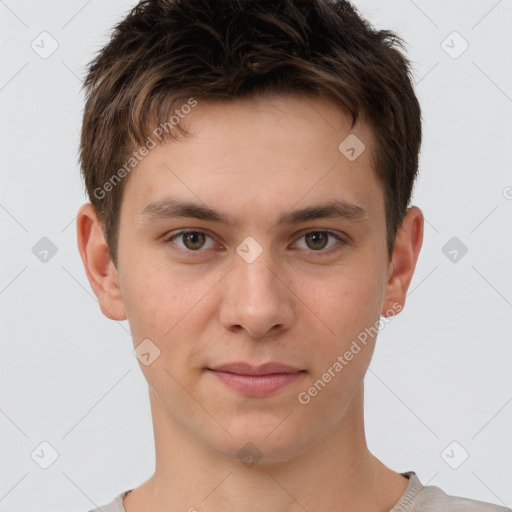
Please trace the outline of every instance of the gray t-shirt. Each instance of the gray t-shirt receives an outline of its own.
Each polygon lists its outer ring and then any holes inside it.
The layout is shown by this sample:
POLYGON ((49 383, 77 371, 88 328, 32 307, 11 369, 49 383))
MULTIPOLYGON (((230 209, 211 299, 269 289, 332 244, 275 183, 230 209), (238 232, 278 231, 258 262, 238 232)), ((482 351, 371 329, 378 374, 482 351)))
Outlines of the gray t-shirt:
MULTIPOLYGON (((401 474, 410 480, 407 488, 404 493, 396 504, 389 512, 512 512, 510 508, 503 507, 485 502, 448 495, 438 487, 434 486, 423 486, 414 471, 408 471, 401 474)), ((126 512, 122 501, 124 497, 129 491, 125 491, 108 504, 88 512, 126 512)))

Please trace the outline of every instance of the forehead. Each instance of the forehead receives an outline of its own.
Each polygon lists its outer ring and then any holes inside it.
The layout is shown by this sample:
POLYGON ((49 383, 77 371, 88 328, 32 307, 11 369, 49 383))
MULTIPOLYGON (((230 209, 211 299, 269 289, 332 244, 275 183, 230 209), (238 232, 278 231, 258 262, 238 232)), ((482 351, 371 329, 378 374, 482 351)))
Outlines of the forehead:
POLYGON ((197 105, 180 121, 191 135, 158 145, 142 159, 129 177, 125 187, 122 210, 133 219, 140 217, 147 206, 169 194, 241 215, 262 215, 268 211, 281 213, 295 205, 303 206, 327 199, 341 200, 362 206, 372 216, 379 216, 383 211, 383 193, 374 173, 371 155, 373 148, 371 128, 361 119, 351 128, 352 118, 329 98, 294 94, 296 95, 253 97, 248 99, 213 102, 199 99, 197 105), (354 160, 352 148, 359 153, 354 160))

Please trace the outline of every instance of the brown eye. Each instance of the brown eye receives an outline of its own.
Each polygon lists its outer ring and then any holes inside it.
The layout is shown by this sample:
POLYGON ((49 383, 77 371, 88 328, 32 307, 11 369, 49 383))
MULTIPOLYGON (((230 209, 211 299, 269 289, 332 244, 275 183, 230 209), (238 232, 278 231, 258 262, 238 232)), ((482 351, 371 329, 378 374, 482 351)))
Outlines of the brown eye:
POLYGON ((182 240, 184 244, 188 249, 192 250, 196 250, 201 248, 205 241, 205 237, 204 233, 198 232, 187 232, 182 234, 182 240))
POLYGON ((317 230, 313 231, 310 231, 302 235, 293 245, 297 248, 311 252, 315 252, 319 253, 319 256, 324 254, 326 255, 343 248, 346 243, 343 239, 334 232, 323 230, 317 230))
POLYGON ((176 232, 165 240, 165 242, 175 245, 178 251, 191 253, 194 252, 205 252, 206 249, 212 249, 215 245, 214 240, 207 234, 201 231, 189 230, 181 230, 183 231, 176 232))
POLYGON ((306 242, 309 248, 317 250, 322 249, 326 246, 328 242, 328 238, 329 234, 326 232, 311 232, 305 235, 306 242))

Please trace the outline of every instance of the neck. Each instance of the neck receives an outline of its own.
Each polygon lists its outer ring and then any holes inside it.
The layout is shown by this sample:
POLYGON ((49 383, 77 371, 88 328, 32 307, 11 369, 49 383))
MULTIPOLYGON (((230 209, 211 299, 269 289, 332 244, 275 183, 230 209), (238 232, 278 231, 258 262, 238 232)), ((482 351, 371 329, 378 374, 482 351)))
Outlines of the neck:
POLYGON ((210 512, 229 510, 291 512, 309 510, 336 510, 342 512, 380 512, 391 509, 406 489, 408 480, 385 466, 368 451, 364 431, 363 407, 363 383, 355 393, 340 423, 330 435, 309 444, 307 448, 284 461, 246 464, 204 446, 171 419, 154 393, 150 393, 155 435, 156 467, 154 476, 124 498, 126 512, 184 510, 210 512))

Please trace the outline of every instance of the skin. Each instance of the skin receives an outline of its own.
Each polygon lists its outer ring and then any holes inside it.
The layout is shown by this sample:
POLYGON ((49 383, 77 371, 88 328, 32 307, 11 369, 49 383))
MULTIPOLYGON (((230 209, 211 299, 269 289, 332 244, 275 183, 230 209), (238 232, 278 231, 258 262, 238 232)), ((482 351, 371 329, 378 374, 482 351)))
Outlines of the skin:
POLYGON ((147 337, 160 349, 160 354, 149 366, 139 363, 149 386, 156 450, 155 474, 123 499, 127 512, 185 510, 214 511, 281 512, 337 510, 347 512, 389 511, 405 491, 409 480, 384 465, 368 451, 364 432, 363 382, 377 339, 370 336, 360 352, 305 406, 296 396, 313 385, 351 345, 357 336, 395 308, 403 308, 423 240, 423 214, 418 207, 411 207, 398 233, 392 258, 387 256, 383 191, 372 168, 372 132, 362 118, 351 131, 349 116, 327 98, 290 95, 212 103, 202 100, 182 122, 192 136, 155 147, 128 176, 120 214, 118 269, 114 267, 98 220, 89 202, 80 208, 77 219, 78 245, 87 275, 104 315, 114 320, 129 319, 135 348, 147 337), (296 380, 266 397, 249 397, 228 387, 206 368, 238 360, 258 364, 273 360, 305 370, 296 380), (180 218, 145 221, 141 214, 145 206, 167 194, 214 208, 239 220, 237 227, 210 220, 180 218), (312 219, 298 224, 276 226, 278 215, 332 199, 344 199, 368 211, 364 223, 335 218, 312 219), (337 148, 350 132, 366 145, 366 150, 351 162, 337 148), (235 251, 248 235, 254 238, 264 251, 250 264, 235 251), (241 462, 236 453, 250 441, 262 456, 252 467, 241 462), (191 243, 179 236, 172 241, 164 240, 182 228, 201 230, 209 236, 191 243), (343 238, 345 244, 329 236, 326 248, 303 235, 327 229, 343 238))

